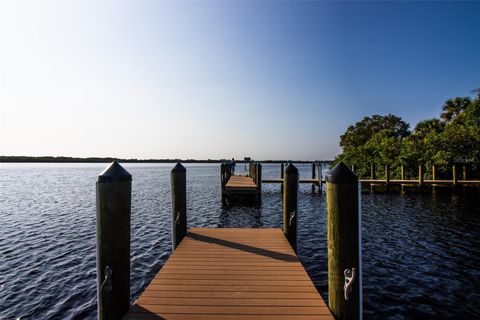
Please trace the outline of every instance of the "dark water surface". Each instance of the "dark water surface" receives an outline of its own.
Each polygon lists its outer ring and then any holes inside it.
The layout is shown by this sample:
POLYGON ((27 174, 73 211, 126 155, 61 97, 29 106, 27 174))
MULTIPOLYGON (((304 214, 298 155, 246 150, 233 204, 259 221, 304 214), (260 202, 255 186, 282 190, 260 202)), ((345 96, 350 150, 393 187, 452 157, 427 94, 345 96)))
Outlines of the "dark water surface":
MULTIPOLYGON (((96 317, 95 200, 95 179, 107 164, 2 164, 0 168, 0 319, 88 319, 96 317)), ((451 319, 478 318, 480 313, 480 212, 478 199, 451 196, 414 195, 362 195, 363 221, 364 319, 451 319)), ((169 171, 174 165, 126 164, 125 168, 133 175, 132 218, 132 298, 137 297, 164 263, 171 252, 169 171)), ((262 206, 256 209, 237 207, 226 210, 221 208, 219 165, 187 165, 188 225, 194 227, 282 227, 282 204, 278 185, 264 185, 262 206)), ((327 297, 326 220, 324 195, 311 194, 310 186, 302 185, 299 200, 299 256, 322 295, 327 297)), ((264 165, 264 177, 279 177, 279 165, 264 165)), ((301 176, 308 177, 311 167, 299 165, 301 176)))

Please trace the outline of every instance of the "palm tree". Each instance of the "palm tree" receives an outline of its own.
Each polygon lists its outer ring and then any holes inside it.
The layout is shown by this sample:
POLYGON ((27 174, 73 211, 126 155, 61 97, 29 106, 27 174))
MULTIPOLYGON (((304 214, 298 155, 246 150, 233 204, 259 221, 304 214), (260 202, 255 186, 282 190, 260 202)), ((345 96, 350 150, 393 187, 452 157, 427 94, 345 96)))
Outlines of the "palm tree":
POLYGON ((471 91, 473 92, 471 93, 476 93, 476 99, 480 100, 480 87, 471 91))
POLYGON ((455 97, 457 98, 447 100, 444 104, 442 110, 441 118, 446 121, 450 121, 460 114, 460 113, 464 111, 471 102, 471 99, 468 97, 455 97))

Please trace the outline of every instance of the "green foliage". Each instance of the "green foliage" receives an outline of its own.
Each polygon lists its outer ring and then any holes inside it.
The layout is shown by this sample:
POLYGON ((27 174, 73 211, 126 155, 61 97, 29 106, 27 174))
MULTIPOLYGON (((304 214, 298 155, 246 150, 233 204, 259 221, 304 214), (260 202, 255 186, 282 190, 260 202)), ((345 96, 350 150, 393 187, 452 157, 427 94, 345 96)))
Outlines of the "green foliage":
POLYGON ((454 163, 477 163, 480 158, 480 97, 477 96, 473 101, 468 97, 459 97, 447 100, 442 107, 441 119, 434 118, 422 121, 417 124, 412 132, 408 131, 409 125, 400 118, 391 114, 386 116, 376 115, 366 117, 354 125, 350 126, 340 138, 340 142, 343 152, 335 158, 334 164, 342 161, 350 165, 355 164, 356 172, 362 179, 370 176, 370 164, 374 163, 377 169, 377 178, 383 178, 384 165, 391 166, 391 179, 400 178, 399 166, 404 165, 406 169, 407 175, 416 175, 419 163, 425 165, 427 174, 429 176, 431 166, 435 164, 442 166, 448 166, 454 163))
POLYGON ((447 100, 444 104, 443 106, 443 110, 441 116, 442 119, 448 122, 452 120, 465 110, 471 102, 471 99, 468 97, 455 97, 457 98, 447 100))

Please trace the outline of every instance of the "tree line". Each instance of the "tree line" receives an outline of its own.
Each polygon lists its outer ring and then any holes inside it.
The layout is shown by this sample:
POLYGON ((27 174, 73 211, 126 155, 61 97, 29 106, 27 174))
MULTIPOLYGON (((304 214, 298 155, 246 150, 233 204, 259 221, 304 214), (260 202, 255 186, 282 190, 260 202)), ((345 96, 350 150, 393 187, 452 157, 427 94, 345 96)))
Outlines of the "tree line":
POLYGON ((439 118, 426 119, 418 123, 412 131, 410 125, 394 114, 382 115, 374 115, 364 118, 355 124, 348 127, 346 131, 340 138, 342 153, 337 156, 334 163, 342 161, 347 164, 355 166, 356 173, 362 178, 369 178, 371 162, 377 167, 377 178, 384 178, 384 166, 389 165, 392 179, 400 178, 400 166, 404 165, 408 179, 418 177, 418 166, 421 164, 425 166, 426 178, 431 177, 431 167, 435 164, 437 168, 437 176, 446 179, 450 179, 452 175, 452 165, 457 164, 466 165, 472 173, 478 171, 480 156, 480 88, 474 91, 477 95, 473 98, 467 97, 456 97, 448 100, 443 104, 439 118))

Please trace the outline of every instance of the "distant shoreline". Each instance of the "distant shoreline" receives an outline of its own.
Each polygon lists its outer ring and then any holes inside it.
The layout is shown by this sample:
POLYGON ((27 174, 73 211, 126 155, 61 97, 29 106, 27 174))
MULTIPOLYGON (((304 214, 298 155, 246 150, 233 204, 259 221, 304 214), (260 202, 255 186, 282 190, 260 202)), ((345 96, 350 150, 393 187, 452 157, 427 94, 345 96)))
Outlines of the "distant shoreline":
MULTIPOLYGON (((173 163, 177 162, 188 163, 221 163, 226 161, 229 159, 162 159, 126 159, 107 157, 88 157, 84 158, 76 157, 65 157, 61 156, 57 157, 49 156, 34 157, 30 156, 0 156, 0 163, 101 163, 117 161, 124 163, 173 163)), ((288 162, 301 163, 310 163, 313 161, 305 160, 252 160, 264 163, 284 163, 288 162)), ((333 160, 315 160, 324 163, 329 163, 333 160)), ((244 163, 244 160, 234 160, 239 163, 244 163)))

